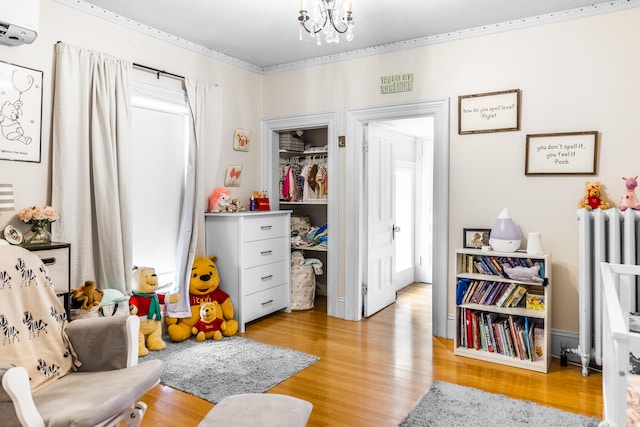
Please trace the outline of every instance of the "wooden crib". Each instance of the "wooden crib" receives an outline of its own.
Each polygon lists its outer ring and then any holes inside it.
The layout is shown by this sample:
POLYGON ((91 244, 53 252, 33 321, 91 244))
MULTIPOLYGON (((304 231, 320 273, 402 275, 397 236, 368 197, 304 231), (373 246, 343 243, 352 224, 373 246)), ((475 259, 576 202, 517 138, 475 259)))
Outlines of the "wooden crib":
POLYGON ((626 265, 601 262, 601 269, 603 284, 603 383, 604 421, 599 425, 609 427, 640 426, 640 376, 630 373, 631 352, 636 357, 640 357, 640 335, 637 328, 630 328, 633 318, 632 312, 638 311, 635 303, 636 299, 636 283, 640 283, 640 265, 626 265))

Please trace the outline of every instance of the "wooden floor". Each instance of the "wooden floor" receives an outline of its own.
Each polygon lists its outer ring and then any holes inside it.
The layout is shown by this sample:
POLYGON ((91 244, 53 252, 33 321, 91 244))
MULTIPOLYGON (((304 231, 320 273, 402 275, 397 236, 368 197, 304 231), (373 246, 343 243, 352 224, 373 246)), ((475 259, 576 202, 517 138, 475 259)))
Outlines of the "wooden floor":
MULTIPOLYGON (((400 292, 396 303, 368 319, 358 322, 340 320, 326 315, 326 301, 319 300, 314 311, 279 313, 249 324, 243 336, 265 343, 290 348, 319 356, 319 361, 273 388, 268 392, 290 395, 310 401, 314 406, 308 426, 397 426, 436 379, 528 400, 572 412, 602 418, 602 376, 596 372, 584 378, 578 366, 561 367, 558 359, 553 358, 549 374, 545 374, 454 356, 452 340, 431 337, 431 285, 414 284, 400 292)), ((149 405, 142 426, 196 426, 214 404, 159 384, 142 399, 149 405)))

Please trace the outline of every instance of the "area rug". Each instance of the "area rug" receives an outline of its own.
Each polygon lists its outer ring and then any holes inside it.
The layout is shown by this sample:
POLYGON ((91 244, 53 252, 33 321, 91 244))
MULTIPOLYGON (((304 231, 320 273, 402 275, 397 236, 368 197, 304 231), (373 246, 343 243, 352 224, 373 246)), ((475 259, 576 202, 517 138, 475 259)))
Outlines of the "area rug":
POLYGON ((474 388, 461 386, 437 380, 400 424, 401 427, 413 426, 446 427, 467 427, 471 426, 488 427, 518 427, 523 426, 532 427, 595 427, 599 425, 599 420, 549 407, 539 405, 530 401, 516 400, 503 395, 488 393, 474 388))
POLYGON ((163 362, 164 370, 161 383, 215 403, 230 395, 245 393, 263 393, 283 381, 319 360, 318 357, 289 349, 265 344, 238 336, 226 337, 219 341, 209 340, 197 343, 194 338, 177 344, 166 339, 167 347, 159 351, 152 351, 141 360, 158 359, 163 362))

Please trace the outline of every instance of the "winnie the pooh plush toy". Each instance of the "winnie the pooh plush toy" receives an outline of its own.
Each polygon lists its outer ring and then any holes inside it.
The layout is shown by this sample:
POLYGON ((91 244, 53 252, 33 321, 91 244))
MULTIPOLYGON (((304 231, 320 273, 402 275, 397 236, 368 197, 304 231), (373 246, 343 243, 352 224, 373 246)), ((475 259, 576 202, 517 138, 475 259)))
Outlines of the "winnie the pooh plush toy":
POLYGON ((140 319, 140 327, 138 335, 138 355, 141 356, 147 355, 149 351, 161 350, 165 348, 166 344, 162 339, 162 329, 160 304, 169 303, 176 303, 179 299, 179 294, 175 293, 165 295, 156 293, 158 286, 158 279, 153 268, 145 267, 135 267, 132 282, 133 294, 129 300, 130 315, 137 315, 140 319))
POLYGON ((222 331, 226 331, 226 322, 223 316, 222 310, 218 302, 214 301, 212 302, 205 302, 200 305, 200 319, 197 321, 192 329, 192 334, 196 336, 196 341, 200 342, 207 339, 220 340, 222 339, 222 331))
POLYGON ((578 206, 580 208, 586 208, 587 210, 598 209, 608 209, 611 207, 610 203, 606 201, 602 193, 602 187, 599 181, 593 182, 585 182, 585 192, 583 198, 579 201, 578 206))
POLYGON ((175 342, 180 342, 185 340, 192 336, 192 329, 196 323, 200 318, 200 305, 204 302, 209 302, 216 301, 220 305, 226 324, 226 328, 222 333, 223 336, 232 336, 238 331, 238 322, 233 319, 234 315, 234 309, 230 296, 219 288, 219 284, 220 280, 216 265, 217 256, 207 257, 196 257, 192 265, 191 276, 189 284, 189 293, 191 317, 179 318, 166 317, 165 321, 168 326, 167 331, 171 339, 175 342))

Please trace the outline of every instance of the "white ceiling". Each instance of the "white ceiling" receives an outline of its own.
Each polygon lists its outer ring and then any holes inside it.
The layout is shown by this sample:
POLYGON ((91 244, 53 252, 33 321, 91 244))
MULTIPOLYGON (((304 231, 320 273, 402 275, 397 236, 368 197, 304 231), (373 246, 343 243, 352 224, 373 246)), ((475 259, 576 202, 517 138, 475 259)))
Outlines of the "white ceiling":
MULTIPOLYGON (((356 53, 364 56, 370 51, 403 49, 417 44, 507 30, 525 25, 536 25, 541 22, 563 20, 634 7, 640 7, 640 0, 612 0, 604 2, 596 0, 353 0, 354 38, 351 43, 343 39, 339 44, 323 44, 319 46, 308 36, 299 41, 299 28, 298 19, 301 0, 61 0, 55 0, 75 8, 166 39, 180 45, 206 53, 218 55, 231 62, 236 61, 249 68, 264 72, 293 63, 303 64, 321 60, 337 60, 356 53)), ((305 0, 309 6, 314 0, 305 0)))

